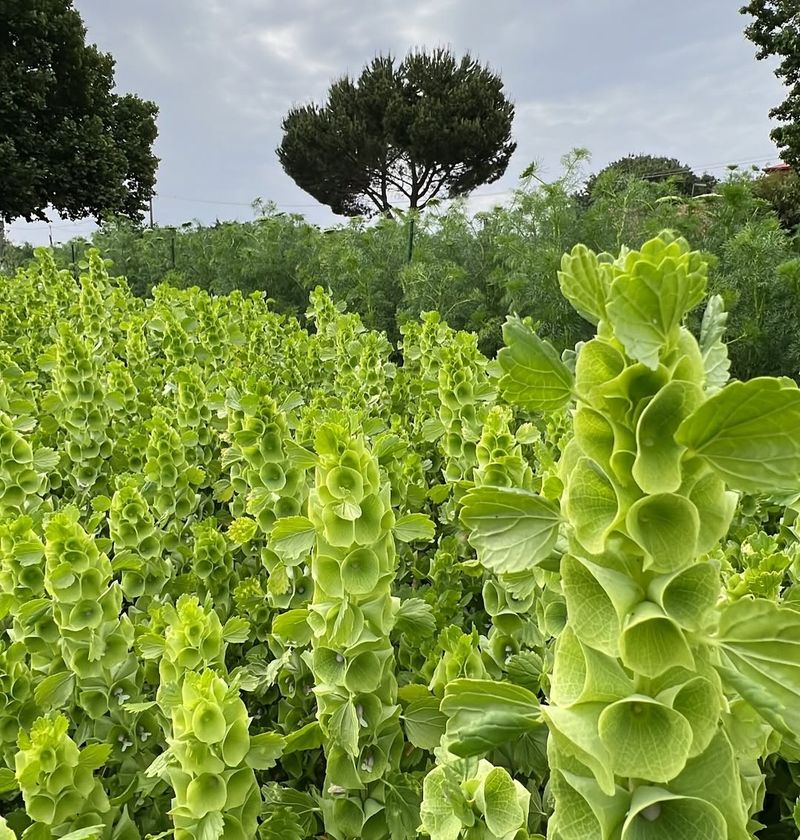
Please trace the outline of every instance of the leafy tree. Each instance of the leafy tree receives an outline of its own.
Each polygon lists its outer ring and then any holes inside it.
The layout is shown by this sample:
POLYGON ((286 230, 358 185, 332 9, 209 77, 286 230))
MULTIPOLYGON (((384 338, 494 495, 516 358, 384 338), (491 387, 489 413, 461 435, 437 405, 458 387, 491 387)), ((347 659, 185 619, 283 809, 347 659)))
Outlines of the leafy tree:
POLYGON ((774 74, 789 87, 789 94, 782 104, 772 109, 768 114, 780 123, 771 133, 772 138, 781 149, 783 160, 795 167, 800 167, 800 18, 796 0, 752 0, 739 11, 755 18, 745 29, 745 36, 758 47, 757 60, 774 57, 781 59, 774 74))
POLYGON ((324 105, 304 105, 291 109, 283 121, 284 136, 277 153, 284 170, 301 188, 340 215, 366 215, 375 210, 388 214, 398 201, 420 210, 438 195, 463 196, 481 184, 494 182, 504 174, 516 145, 510 138, 515 106, 504 96, 502 79, 468 55, 458 59, 447 50, 412 52, 398 64, 392 56, 377 56, 356 80, 346 77, 333 82, 324 105))
POLYGON ((631 154, 611 163, 597 173, 588 177, 582 195, 587 202, 591 202, 601 193, 622 189, 627 181, 633 179, 657 182, 669 181, 678 194, 689 196, 713 191, 717 179, 707 173, 700 177, 687 165, 674 158, 641 154, 631 154))
POLYGON ((51 207, 70 220, 92 215, 100 218, 112 214, 138 219, 153 192, 157 159, 151 151, 156 135, 156 105, 137 96, 114 94, 114 58, 85 43, 86 29, 71 0, 4 0, 0 5, 0 172, 0 222, 17 218, 46 219, 46 208, 51 207))
POLYGON ((753 190, 755 195, 768 201, 778 216, 783 227, 790 231, 794 231, 800 224, 800 177, 794 170, 767 173, 753 182, 753 190))

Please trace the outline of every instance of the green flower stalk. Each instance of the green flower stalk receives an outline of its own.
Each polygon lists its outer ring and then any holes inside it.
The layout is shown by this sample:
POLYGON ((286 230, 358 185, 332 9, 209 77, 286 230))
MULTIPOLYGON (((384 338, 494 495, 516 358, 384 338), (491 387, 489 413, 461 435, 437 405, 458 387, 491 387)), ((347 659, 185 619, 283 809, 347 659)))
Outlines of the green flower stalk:
POLYGON ((228 413, 228 437, 232 445, 224 458, 230 466, 231 482, 236 496, 231 511, 236 517, 246 513, 255 518, 263 536, 269 535, 276 520, 282 517, 299 514, 307 494, 305 486, 305 471, 295 466, 287 456, 286 443, 289 436, 286 418, 272 398, 261 388, 257 394, 248 394, 233 400, 228 413))
POLYGON ((92 249, 89 255, 88 273, 81 275, 79 282, 78 310, 83 334, 96 348, 101 348, 104 354, 108 353, 112 345, 111 325, 115 323, 108 310, 111 288, 106 267, 98 250, 92 249))
POLYGON ((109 533, 114 545, 114 565, 121 570, 121 586, 126 599, 133 600, 143 595, 152 596, 158 595, 172 575, 171 565, 162 555, 163 550, 161 537, 147 502, 133 481, 125 484, 114 493, 109 511, 109 533))
POLYGON ((225 646, 224 629, 217 614, 209 604, 201 605, 196 595, 182 594, 174 605, 168 604, 154 610, 153 620, 147 632, 141 634, 137 640, 137 645, 144 659, 159 659, 159 673, 157 699, 166 715, 170 713, 172 699, 180 690, 187 672, 211 669, 225 671, 224 660, 225 646))
POLYGON ((80 705, 91 718, 99 718, 137 693, 137 664, 131 653, 134 631, 128 615, 121 614, 122 592, 119 584, 113 581, 111 564, 107 556, 99 551, 94 541, 79 524, 77 508, 68 508, 52 516, 45 529, 45 589, 53 602, 53 617, 59 632, 59 649, 66 665, 76 675, 80 705))
POLYGON ((233 559, 228 549, 227 541, 217 528, 216 520, 210 516, 192 527, 194 542, 191 561, 192 571, 200 582, 202 590, 213 600, 215 610, 225 618, 231 610, 232 595, 239 577, 234 570, 233 559))
POLYGON ((526 840, 529 836, 525 828, 528 818, 531 794, 520 782, 513 779, 505 769, 494 766, 487 760, 457 759, 438 749, 440 764, 425 776, 420 831, 436 840, 464 838, 468 840, 526 840))
POLYGON ((231 503, 231 511, 237 518, 229 531, 231 538, 248 544, 247 551, 259 566, 263 566, 269 573, 267 596, 271 606, 286 610, 295 600, 308 601, 310 586, 299 566, 302 558, 291 558, 274 551, 270 538, 276 523, 282 519, 299 515, 308 495, 305 464, 291 457, 289 451, 291 445, 295 451, 304 452, 291 443, 286 416, 267 393, 263 382, 254 392, 232 398, 229 406, 227 435, 231 445, 224 455, 224 462, 229 465, 234 498, 231 503))
POLYGON ((307 619, 313 631, 311 652, 304 654, 314 674, 319 720, 325 740, 327 767, 323 805, 327 829, 335 837, 383 836, 378 827, 385 824, 385 813, 370 793, 382 789, 376 784, 389 769, 397 768, 403 741, 398 715, 394 654, 389 637, 398 607, 390 592, 395 573, 394 521, 388 484, 382 479, 378 463, 361 438, 351 436, 344 428, 328 424, 319 427, 316 443, 318 458, 315 485, 309 500, 309 517, 316 531, 311 567, 315 590, 307 619))
POLYGON ((0 410, 0 518, 35 512, 41 507, 43 498, 49 489, 46 469, 54 465, 56 458, 50 450, 34 450, 25 436, 15 429, 12 419, 0 410))
POLYGON ((28 730, 39 713, 33 694, 33 676, 28 664, 25 645, 19 642, 8 644, 0 641, 0 708, 2 712, 0 719, 0 765, 13 766, 16 744, 20 730, 28 730))
POLYGON ((475 335, 461 332, 455 334, 451 343, 441 347, 438 352, 440 363, 438 371, 438 386, 440 403, 438 413, 443 431, 441 445, 445 458, 444 477, 447 482, 456 482, 470 477, 477 462, 477 444, 481 435, 481 409, 484 403, 493 396, 485 371, 486 360, 478 350, 475 335))
POLYGON ((36 720, 29 733, 21 732, 19 738, 19 750, 15 757, 15 776, 25 802, 27 814, 36 822, 48 827, 55 836, 63 835, 72 829, 94 825, 102 825, 111 806, 101 784, 93 775, 93 769, 102 765, 108 751, 104 748, 89 747, 81 751, 68 735, 68 721, 64 715, 58 714, 48 718, 41 717, 36 720))
POLYGON ((68 323, 63 322, 59 325, 55 348, 55 366, 52 373, 52 388, 51 397, 53 414, 66 437, 64 449, 70 463, 70 469, 64 476, 78 495, 89 492, 100 479, 112 453, 112 442, 108 435, 110 417, 102 384, 105 377, 105 359, 89 339, 79 336, 68 323))
POLYGON ((219 439, 213 426, 211 411, 208 405, 208 393, 199 368, 186 366, 175 373, 176 388, 175 399, 177 424, 184 432, 183 438, 191 453, 191 461, 206 471, 206 483, 211 485, 219 473, 219 439))
POLYGON ((250 720, 236 687, 230 687, 214 671, 206 670, 201 673, 187 673, 181 689, 181 701, 171 709, 172 733, 168 740, 170 750, 166 772, 175 793, 171 812, 177 840, 216 840, 219 836, 229 840, 250 840, 256 833, 258 815, 261 809, 261 798, 253 769, 246 763, 251 750, 251 739, 248 731, 250 720))
POLYGON ((203 483, 205 476, 201 469, 187 462, 187 446, 166 411, 161 408, 149 422, 150 436, 147 445, 144 472, 147 482, 141 491, 158 516, 158 521, 172 525, 173 537, 177 537, 185 521, 197 507, 200 498, 195 489, 203 483))
POLYGON ((44 594, 44 544, 34 528, 33 519, 29 516, 19 516, 0 524, 0 606, 15 613, 27 602, 40 597, 44 594))
MULTIPOLYGON (((759 738, 742 739, 742 697, 796 749, 800 685, 797 654, 800 614, 769 601, 749 598, 724 605, 720 566, 706 557, 728 529, 739 492, 796 493, 800 484, 800 393, 794 382, 765 378, 728 384, 717 341, 705 330, 700 344, 682 324, 686 313, 704 297, 707 265, 684 241, 666 234, 614 259, 577 246, 562 262, 561 289, 578 311, 597 325, 597 336, 577 350, 574 377, 552 348, 515 319, 506 324, 500 386, 506 398, 529 411, 561 410, 575 396, 574 433, 558 465, 563 489, 559 504, 521 488, 476 488, 465 497, 463 517, 481 559, 498 572, 551 563, 560 530, 569 542, 559 564, 567 621, 557 640, 548 702, 540 712, 550 731, 548 748, 554 809, 547 836, 561 840, 746 840, 753 835, 749 818, 760 808, 763 791, 757 762, 765 745, 759 738)), ((536 695, 519 687, 462 680, 448 685, 442 708, 449 717, 447 745, 461 756, 481 754, 495 742, 490 722, 505 711, 503 738, 538 727, 536 695)))

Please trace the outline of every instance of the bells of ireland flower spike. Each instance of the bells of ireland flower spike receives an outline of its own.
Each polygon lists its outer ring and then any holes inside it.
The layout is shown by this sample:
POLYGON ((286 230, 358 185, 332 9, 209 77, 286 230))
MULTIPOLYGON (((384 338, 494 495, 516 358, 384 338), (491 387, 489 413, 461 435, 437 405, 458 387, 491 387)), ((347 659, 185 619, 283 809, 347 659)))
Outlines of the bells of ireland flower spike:
POLYGON ((551 347, 518 320, 511 319, 503 332, 507 346, 499 355, 501 391, 509 401, 530 412, 561 410, 572 403, 574 433, 560 458, 558 478, 563 486, 558 507, 518 488, 476 488, 467 495, 462 516, 481 560, 495 567, 510 532, 532 566, 548 560, 559 532, 568 541, 559 568, 567 620, 556 641, 549 701, 540 711, 550 730, 548 745, 554 811, 548 830, 560 840, 615 837, 620 840, 747 839, 749 818, 759 806, 740 770, 755 758, 738 752, 726 727, 729 698, 741 693, 785 737, 794 739, 792 723, 800 724, 795 673, 789 665, 788 640, 800 632, 798 614, 766 601, 739 601, 725 608, 719 567, 706 556, 728 530, 737 499, 735 491, 787 493, 800 488, 800 391, 793 382, 765 378, 724 385, 684 323, 685 315, 704 297, 707 268, 702 256, 672 234, 663 234, 638 250, 598 256, 579 245, 564 257, 559 277, 562 291, 579 312, 598 327, 596 337, 578 347, 573 374, 551 347), (787 711, 776 716, 776 701, 787 711))
POLYGON ((189 672, 185 677, 181 691, 181 702, 171 709, 172 731, 169 743, 174 760, 167 770, 175 794, 171 813, 175 828, 175 836, 184 840, 197 840, 208 836, 247 840, 256 834, 257 818, 261 808, 261 798, 252 767, 246 763, 251 749, 247 711, 235 688, 230 687, 214 671, 206 670, 201 673, 189 672))
POLYGON ((396 606, 390 587, 395 574, 394 517, 390 504, 390 490, 363 439, 334 424, 320 426, 316 443, 319 463, 309 501, 309 517, 316 531, 311 570, 315 589, 307 620, 313 631, 311 651, 304 655, 314 674, 319 720, 324 735, 327 764, 324 813, 330 826, 351 825, 355 833, 346 836, 372 836, 386 816, 381 806, 365 808, 362 796, 348 794, 367 790, 389 770, 396 767, 402 746, 393 651, 389 636, 395 620, 396 606))
POLYGON ((99 551, 92 537, 78 524, 78 509, 68 508, 53 515, 45 528, 45 589, 53 602, 53 618, 59 630, 59 646, 66 665, 77 677, 82 706, 91 717, 98 718, 108 711, 112 686, 126 690, 127 686, 117 685, 120 674, 132 674, 137 670, 131 654, 133 630, 129 617, 121 613, 122 592, 118 584, 112 580, 111 564, 107 556, 99 551))
POLYGON ((82 753, 68 734, 68 720, 63 714, 37 718, 29 732, 20 732, 19 749, 15 757, 15 776, 23 796, 27 813, 36 823, 41 823, 50 828, 56 836, 60 836, 77 824, 92 825, 102 824, 102 815, 109 811, 109 802, 101 784, 92 774, 96 763, 85 749, 82 753))

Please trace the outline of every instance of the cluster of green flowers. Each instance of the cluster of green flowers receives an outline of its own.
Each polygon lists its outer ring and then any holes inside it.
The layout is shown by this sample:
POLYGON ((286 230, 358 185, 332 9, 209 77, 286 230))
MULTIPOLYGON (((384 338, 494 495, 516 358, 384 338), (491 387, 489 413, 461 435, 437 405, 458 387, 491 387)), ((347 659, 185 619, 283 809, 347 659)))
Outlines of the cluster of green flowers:
POLYGON ((74 279, 45 254, 0 286, 0 809, 0 840, 138 840, 171 832, 177 839, 404 840, 423 833, 435 840, 528 840, 547 830, 554 840, 744 840, 755 833, 766 787, 777 819, 788 825, 795 806, 800 697, 798 582, 800 393, 788 380, 725 384, 724 311, 712 300, 697 342, 683 325, 684 314, 702 297, 706 269, 682 241, 666 236, 616 258, 579 249, 565 258, 560 281, 569 300, 598 327, 596 338, 561 356, 515 317, 505 327, 506 348, 494 363, 480 355, 473 335, 453 332, 435 312, 404 326, 401 354, 318 288, 311 295, 307 329, 294 317, 271 312, 264 293, 212 297, 196 289, 156 288, 151 299, 136 299, 95 252, 74 279), (769 497, 741 505, 730 530, 736 490, 769 497))
POLYGON ((312 646, 308 659, 314 675, 319 720, 326 739, 326 822, 335 837, 383 836, 373 823, 385 826, 385 811, 369 795, 370 785, 397 764, 403 741, 399 720, 393 649, 389 638, 397 605, 391 595, 391 584, 395 574, 394 517, 390 504, 388 483, 381 476, 379 465, 362 440, 339 426, 325 425, 318 430, 316 445, 318 460, 315 483, 309 502, 309 516, 317 532, 311 568, 315 591, 307 619, 313 631, 312 646), (336 828, 347 813, 348 824, 358 824, 358 833, 343 835, 336 828), (363 790, 361 797, 347 794, 363 790))

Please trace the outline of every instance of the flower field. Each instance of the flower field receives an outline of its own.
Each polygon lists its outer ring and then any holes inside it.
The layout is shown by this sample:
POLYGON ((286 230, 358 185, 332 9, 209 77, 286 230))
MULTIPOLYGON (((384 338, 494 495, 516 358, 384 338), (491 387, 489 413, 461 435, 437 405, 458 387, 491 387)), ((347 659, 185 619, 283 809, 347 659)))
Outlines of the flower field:
POLYGON ((558 282, 564 297, 596 334, 561 355, 522 319, 509 317, 496 360, 481 355, 475 334, 453 330, 433 311, 405 324, 397 347, 317 287, 303 319, 271 311, 266 296, 157 287, 151 300, 137 297, 94 250, 76 278, 43 250, 0 289, 0 839, 351 840, 520 840, 789 840, 800 832, 800 389, 788 377, 730 381, 722 299, 706 294, 707 264, 684 240, 664 232, 635 251, 596 254, 579 245, 562 259, 558 282), (685 326, 689 311, 703 312, 698 336, 685 326))

